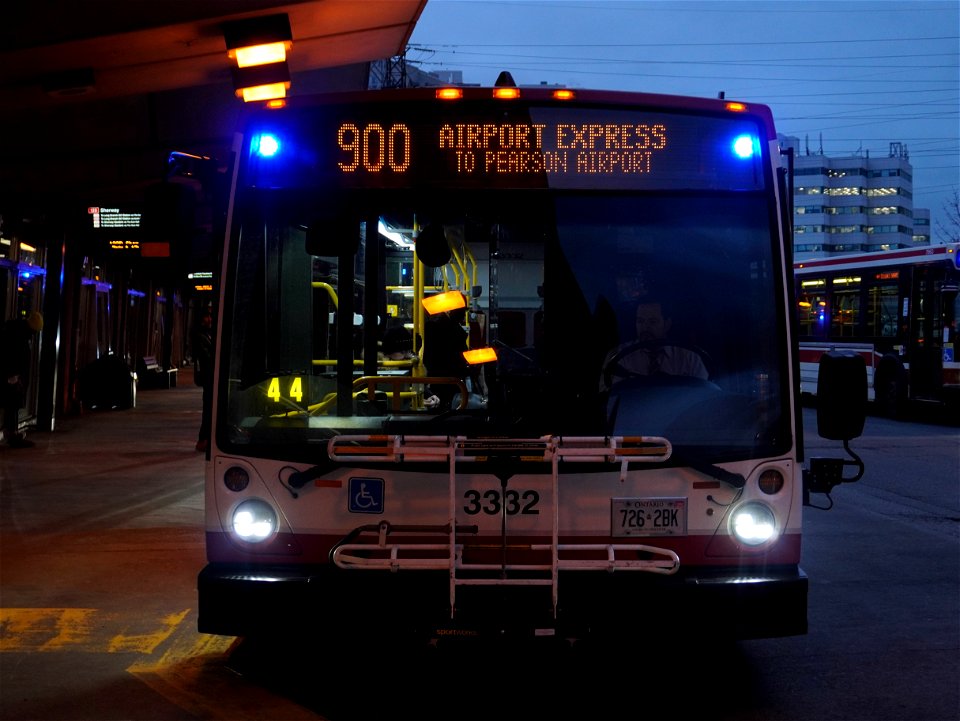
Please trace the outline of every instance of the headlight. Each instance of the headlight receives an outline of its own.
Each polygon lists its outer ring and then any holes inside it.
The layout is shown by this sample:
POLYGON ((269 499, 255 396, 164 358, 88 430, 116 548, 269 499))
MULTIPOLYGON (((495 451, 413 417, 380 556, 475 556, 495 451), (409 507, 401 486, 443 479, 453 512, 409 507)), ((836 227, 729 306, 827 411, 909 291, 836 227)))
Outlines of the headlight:
POLYGON ((277 515, 270 505, 260 499, 251 499, 243 502, 236 508, 233 514, 233 531, 241 539, 251 542, 260 542, 272 536, 277 531, 277 515))
POLYGON ((737 540, 749 546, 758 546, 774 539, 777 534, 776 520, 771 508, 761 503, 751 502, 743 505, 736 509, 731 516, 730 527, 732 533, 737 540))

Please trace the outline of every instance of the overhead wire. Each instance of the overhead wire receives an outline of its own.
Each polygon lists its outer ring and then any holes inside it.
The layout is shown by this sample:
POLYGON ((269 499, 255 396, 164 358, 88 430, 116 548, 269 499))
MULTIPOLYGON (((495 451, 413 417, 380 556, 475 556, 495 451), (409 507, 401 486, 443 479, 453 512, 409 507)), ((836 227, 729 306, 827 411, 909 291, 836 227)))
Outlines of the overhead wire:
MULTIPOLYGON (((408 61, 425 69, 502 70, 542 74, 547 80, 583 77, 590 75, 624 79, 627 84, 642 80, 722 86, 694 94, 715 95, 721 88, 727 97, 771 105, 784 133, 799 137, 840 131, 842 135, 826 138, 831 153, 856 152, 868 144, 905 143, 925 171, 955 171, 959 134, 941 131, 934 137, 922 135, 922 127, 960 117, 957 90, 957 32, 889 36, 878 33, 868 38, 818 38, 784 39, 781 33, 746 41, 721 38, 686 42, 531 42, 528 34, 522 42, 410 43, 408 61), (747 58, 740 51, 762 52, 770 47, 769 57, 747 58), (671 61, 663 50, 676 49, 685 54, 671 61), (926 165, 923 161, 947 157, 949 164, 926 165), (834 151, 842 143, 858 143, 855 149, 834 151), (714 56, 702 59, 690 57, 697 49, 714 56), (895 129, 894 123, 907 124, 909 135, 895 129), (807 56, 783 51, 789 48, 803 49, 807 56), (794 92, 815 83, 815 92, 794 92), (930 73, 943 69, 943 77, 931 77, 930 73), (865 138, 850 137, 863 128, 865 138), (613 55, 627 51, 627 58, 613 55)), ((779 14, 784 12, 840 18, 861 13, 850 8, 788 7, 779 3, 768 6, 752 3, 749 11, 727 2, 710 9, 702 3, 638 4, 644 7, 631 8, 628 4, 528 2, 484 0, 484 11, 503 12, 525 6, 543 13, 581 9, 592 14, 619 11, 717 13, 727 16, 738 12, 779 14)), ((920 7, 871 7, 871 13, 883 12, 913 17, 920 7)), ((915 188, 931 189, 918 183, 915 188)))

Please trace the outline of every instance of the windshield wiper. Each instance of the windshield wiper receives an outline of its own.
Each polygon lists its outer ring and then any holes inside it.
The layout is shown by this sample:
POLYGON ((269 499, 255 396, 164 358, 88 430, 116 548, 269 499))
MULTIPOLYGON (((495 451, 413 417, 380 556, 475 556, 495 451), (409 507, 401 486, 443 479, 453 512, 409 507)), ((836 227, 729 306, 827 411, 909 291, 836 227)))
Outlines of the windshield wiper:
POLYGON ((338 467, 340 464, 328 459, 322 463, 301 471, 296 471, 287 478, 287 484, 292 488, 299 489, 311 482, 319 478, 328 472, 338 467))
POLYGON ((688 466, 698 472, 707 475, 728 485, 736 489, 742 489, 746 483, 746 479, 740 474, 728 471, 713 464, 704 462, 688 462, 681 459, 680 463, 688 466))

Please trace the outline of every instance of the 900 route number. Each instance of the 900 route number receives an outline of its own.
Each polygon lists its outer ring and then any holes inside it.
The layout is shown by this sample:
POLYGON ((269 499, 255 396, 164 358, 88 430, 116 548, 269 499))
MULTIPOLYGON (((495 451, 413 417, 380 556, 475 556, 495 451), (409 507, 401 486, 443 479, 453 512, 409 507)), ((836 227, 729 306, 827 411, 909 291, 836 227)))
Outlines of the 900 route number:
POLYGON ((687 526, 686 498, 674 497, 663 497, 659 498, 611 498, 611 535, 615 537, 680 535, 685 535, 687 526))

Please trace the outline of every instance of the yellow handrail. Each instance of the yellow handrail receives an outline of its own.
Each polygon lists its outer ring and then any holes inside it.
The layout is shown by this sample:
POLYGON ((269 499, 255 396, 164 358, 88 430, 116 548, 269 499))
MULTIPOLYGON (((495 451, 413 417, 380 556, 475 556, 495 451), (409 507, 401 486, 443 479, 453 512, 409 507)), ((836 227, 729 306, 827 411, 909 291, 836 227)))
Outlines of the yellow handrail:
MULTIPOLYGON (((392 397, 392 410, 396 411, 400 410, 400 402, 403 397, 412 397, 400 391, 403 385, 456 385, 461 393, 459 409, 466 408, 468 397, 465 382, 455 377, 445 377, 423 376, 419 377, 405 376, 364 376, 354 380, 352 389, 356 392, 366 387, 369 401, 374 401, 376 397, 376 388, 380 385, 388 385, 393 387, 389 393, 392 397)), ((415 392, 412 396, 419 396, 421 392, 415 392)))
POLYGON ((333 302, 334 307, 338 309, 338 297, 334 288, 328 283, 320 281, 311 281, 311 287, 315 289, 325 289, 333 302))

